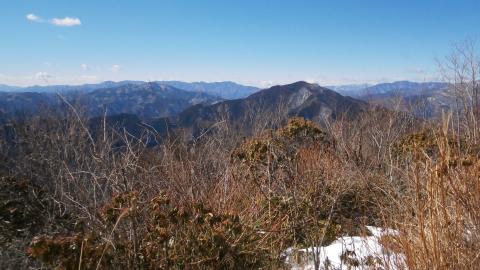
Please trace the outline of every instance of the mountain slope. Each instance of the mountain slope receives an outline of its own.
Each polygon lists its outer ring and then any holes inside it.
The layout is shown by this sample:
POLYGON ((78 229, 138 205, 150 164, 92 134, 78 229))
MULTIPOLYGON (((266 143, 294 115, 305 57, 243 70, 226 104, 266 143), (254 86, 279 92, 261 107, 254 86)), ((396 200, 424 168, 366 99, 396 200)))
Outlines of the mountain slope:
POLYGON ((21 87, 13 86, 2 84, 0 84, 0 92, 4 92, 17 91, 19 89, 21 89, 21 87))
POLYGON ((401 81, 396 81, 390 83, 370 84, 366 83, 362 84, 336 85, 330 86, 326 86, 326 88, 331 89, 343 95, 355 97, 360 97, 380 95, 414 95, 431 91, 441 90, 447 88, 448 84, 440 82, 423 82, 401 81))
POLYGON ((390 109, 408 111, 417 117, 427 119, 440 117, 443 111, 447 111, 454 110, 455 106, 455 95, 449 87, 442 89, 428 90, 416 92, 407 92, 399 91, 394 93, 390 93, 371 95, 360 96, 359 98, 373 104, 377 104, 390 109))
POLYGON ((111 81, 106 81, 99 83, 92 84, 72 85, 53 85, 41 86, 37 85, 25 87, 20 87, 4 85, 3 91, 8 92, 24 92, 47 93, 55 93, 60 92, 58 93, 79 92, 90 92, 95 90, 116 87, 125 85, 130 84, 142 84, 146 82, 140 81, 121 81, 117 82, 111 81))
MULTIPOLYGON (((89 117, 94 117, 103 115, 106 111, 107 115, 126 114, 133 114, 143 119, 174 116, 190 106, 201 103, 211 104, 220 100, 207 94, 190 92, 169 86, 152 83, 139 83, 138 82, 87 92, 77 91, 72 91, 61 93, 66 100, 86 111, 89 117)), ((44 109, 58 109, 67 105, 59 97, 56 93, 45 92, 41 93, 37 92, 0 92, 0 111, 2 111, 5 117, 12 117, 20 113, 25 116, 29 116, 37 113, 44 109)))
POLYGON ((192 82, 192 83, 177 81, 160 81, 156 83, 159 83, 169 85, 177 88, 189 91, 205 93, 225 99, 234 99, 243 98, 248 96, 260 90, 261 89, 251 86, 247 86, 228 81, 222 82, 213 82, 209 83, 205 82, 192 82))
MULTIPOLYGON (((228 81, 222 82, 197 82, 167 81, 158 81, 157 84, 167 85, 191 92, 203 93, 222 98, 223 99, 229 99, 244 98, 251 94, 256 92, 261 89, 251 86, 247 86, 228 81)), ((39 86, 37 85, 25 87, 12 86, 0 84, 0 91, 7 92, 25 92, 48 93, 54 93, 58 92, 62 93, 75 92, 81 92, 86 93, 100 89, 104 89, 129 85, 141 85, 148 82, 142 81, 137 81, 128 80, 119 82, 109 81, 94 84, 72 85, 59 85, 39 86)))
POLYGON ((405 96, 422 94, 424 93, 446 89, 449 85, 447 83, 437 82, 420 82, 400 81, 390 83, 383 83, 367 87, 352 94, 357 97, 364 96, 362 97, 371 96, 375 96, 382 95, 391 96, 400 95, 405 96))
POLYGON ((304 82, 297 82, 292 84, 272 87, 253 94, 244 99, 230 100, 221 102, 211 105, 197 105, 189 108, 180 114, 178 118, 178 126, 191 129, 194 134, 207 129, 216 123, 224 121, 247 133, 252 132, 256 125, 261 125, 265 127, 271 127, 280 124, 288 118, 295 116, 300 116, 321 123, 330 118, 336 118, 344 116, 351 117, 357 114, 368 106, 368 103, 349 97, 345 97, 333 91, 315 84, 311 84, 304 82))
POLYGON ((201 103, 205 103, 209 104, 220 100, 219 99, 203 93, 195 93, 156 83, 145 83, 141 84, 128 84, 111 88, 96 90, 87 94, 81 98, 83 104, 85 104, 90 116, 102 115, 106 109, 108 115, 125 114, 134 114, 143 119, 173 116, 179 113, 188 107, 194 105, 201 103))
POLYGON ((3 118, 7 118, 29 116, 37 113, 43 110, 49 110, 53 108, 58 108, 61 104, 59 98, 54 94, 52 94, 29 92, 14 93, 10 92, 0 92, 0 112, 2 112, 3 118))
POLYGON ((373 86, 373 85, 365 83, 366 84, 354 84, 340 85, 324 86, 327 88, 335 91, 343 95, 345 95, 354 96, 362 90, 366 89, 365 88, 373 86))

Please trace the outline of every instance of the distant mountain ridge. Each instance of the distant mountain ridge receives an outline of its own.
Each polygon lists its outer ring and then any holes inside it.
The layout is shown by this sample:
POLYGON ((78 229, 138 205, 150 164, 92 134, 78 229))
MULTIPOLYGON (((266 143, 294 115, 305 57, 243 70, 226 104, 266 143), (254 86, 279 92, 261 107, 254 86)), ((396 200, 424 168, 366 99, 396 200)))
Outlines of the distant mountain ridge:
MULTIPOLYGON (((242 85, 231 81, 219 82, 193 82, 171 81, 156 81, 153 83, 168 85, 191 92, 204 93, 224 99, 231 99, 242 98, 260 90, 259 88, 251 86, 242 85)), ((48 93, 54 93, 58 92, 62 93, 75 91, 80 92, 89 92, 97 90, 128 85, 140 85, 148 82, 142 81, 137 81, 128 80, 119 82, 109 81, 94 84, 72 85, 31 86, 25 87, 12 86, 0 84, 0 91, 5 92, 25 92, 48 93)))
POLYGON ((21 89, 21 87, 15 86, 11 86, 3 84, 0 84, 0 92, 4 92, 17 91, 19 89, 21 89))
POLYGON ((344 95, 348 95, 354 97, 360 97, 370 95, 415 95, 429 91, 433 91, 440 90, 444 89, 448 87, 448 83, 438 82, 423 82, 401 81, 395 81, 397 82, 374 84, 376 85, 364 85, 362 88, 361 85, 345 86, 334 86, 330 88, 344 95))
POLYGON ((370 94, 385 94, 394 92, 406 94, 419 94, 420 92, 440 90, 448 87, 448 83, 438 82, 419 82, 401 81, 390 83, 384 83, 365 88, 364 90, 370 94))
POLYGON ((398 81, 391 83, 383 83, 367 87, 364 89, 353 92, 345 93, 344 94, 366 101, 372 104, 380 105, 386 108, 397 110, 402 110, 407 111, 420 118, 432 118, 437 117, 441 114, 442 110, 448 111, 454 102, 449 91, 451 87, 448 83, 438 82, 422 82, 398 81))
POLYGON ((127 80, 118 82, 110 81, 94 84, 38 86, 21 87, 4 85, 0 85, 0 111, 4 117, 10 117, 14 115, 33 115, 44 108, 61 106, 61 102, 57 93, 63 96, 68 100, 75 103, 80 102, 84 105, 88 112, 89 116, 94 117, 102 114, 106 108, 109 115, 127 113, 137 114, 140 118, 165 117, 175 115, 192 105, 200 103, 213 103, 225 99, 243 98, 259 90, 255 87, 241 85, 233 82, 197 82, 191 83, 176 81, 167 81, 149 82, 127 80))
POLYGON ((225 99, 234 99, 243 98, 248 96, 260 90, 259 88, 251 86, 247 86, 243 85, 233 82, 229 81, 219 82, 193 82, 171 81, 157 81, 157 83, 169 85, 181 89, 194 92, 199 92, 206 93, 210 95, 219 97, 225 99))
POLYGON ((49 93, 23 92, 18 93, 6 92, 0 92, 0 115, 2 116, 3 120, 14 117, 28 117, 37 114, 40 110, 48 109, 57 108, 61 106, 61 101, 55 94, 49 93))
MULTIPOLYGON (((205 103, 209 104, 217 102, 223 99, 203 93, 190 92, 167 85, 155 83, 143 83, 133 82, 119 85, 115 83, 113 87, 87 91, 67 91, 62 93, 52 92, 0 92, 0 110, 4 116, 9 116, 13 117, 20 114, 26 116, 33 115, 40 112, 43 108, 55 109, 66 105, 59 95, 70 103, 78 106, 86 111, 89 117, 95 117, 107 113, 107 115, 124 114, 134 114, 141 118, 153 118, 174 116, 190 106, 200 103, 205 103)), ((105 86, 113 84, 107 83, 105 86)))
POLYGON ((265 122, 264 125, 269 126, 275 125, 274 121, 282 122, 290 117, 297 116, 301 117, 321 123, 330 118, 347 117, 352 117, 368 107, 368 103, 349 97, 345 97, 336 92, 318 85, 301 81, 291 84, 274 86, 270 88, 262 90, 243 99, 232 100, 228 100, 210 105, 200 104, 189 108, 179 114, 177 124, 181 127, 191 129, 194 134, 207 129, 215 123, 223 121, 227 121, 232 125, 248 133, 252 131, 253 126, 265 122))
POLYGON ((54 93, 59 92, 61 93, 77 91, 86 92, 94 91, 94 90, 114 87, 123 85, 128 84, 141 84, 146 82, 138 81, 121 81, 117 82, 111 81, 106 81, 99 83, 92 84, 72 85, 49 85, 45 86, 35 85, 31 86, 23 87, 4 85, 1 91, 8 92, 24 92, 47 93, 54 93))
MULTIPOLYGON (((27 116, 49 107, 60 108, 66 104, 58 98, 57 91, 73 104, 83 105, 89 117, 94 118, 105 114, 115 121, 124 120, 130 122, 135 120, 159 127, 172 127, 188 129, 194 134, 206 130, 216 123, 225 121, 248 134, 252 132, 256 125, 272 127, 293 116, 299 116, 319 123, 340 117, 353 117, 373 103, 381 105, 388 108, 392 107, 390 101, 392 97, 401 96, 410 104, 417 107, 424 106, 415 115, 435 115, 439 111, 449 105, 449 98, 442 89, 448 88, 448 84, 433 82, 420 83, 404 81, 369 86, 364 92, 357 92, 353 95, 345 96, 327 88, 301 81, 285 85, 278 85, 267 89, 259 90, 253 87, 246 87, 230 82, 208 83, 204 82, 188 83, 173 81, 162 81, 149 83, 137 81, 122 81, 80 86, 70 86, 66 88, 55 86, 44 88, 45 92, 0 92, 0 113, 4 119, 21 112, 27 116), (223 99, 210 93, 220 95, 221 89, 228 89, 222 95, 239 98, 233 99, 223 99), (70 89, 63 92, 52 89, 70 89), (188 90, 177 88, 175 84, 188 90), (254 92, 246 97, 241 96, 254 92), (78 91, 74 90, 83 87, 78 91)), ((341 89, 352 89, 360 85, 352 85, 341 89)))
MULTIPOLYGON (((353 84, 324 86, 327 88, 348 96, 357 97, 363 96, 367 94, 371 95, 386 94, 395 92, 397 94, 416 94, 421 91, 432 91, 446 88, 449 84, 440 82, 423 82, 401 81, 396 82, 375 84, 353 84)), ((191 92, 199 92, 204 93, 224 99, 233 99, 244 98, 262 89, 252 86, 248 86, 229 81, 219 82, 194 82, 172 81, 155 81, 155 83, 168 85, 191 92)), ((34 86, 24 87, 12 86, 0 84, 0 91, 7 92, 34 92, 45 93, 58 92, 62 93, 66 92, 75 91, 90 92, 95 90, 116 87, 128 84, 130 85, 135 84, 137 85, 147 83, 144 81, 139 81, 127 80, 118 82, 110 81, 94 84, 71 85, 34 86)))
POLYGON ((449 111, 454 107, 455 100, 451 85, 447 83, 437 82, 414 83, 414 82, 401 81, 391 84, 380 84, 367 89, 358 95, 357 98, 391 109, 407 111, 420 118, 429 119, 439 117, 443 111, 449 111))
POLYGON ((363 84, 350 84, 340 85, 336 85, 324 86, 327 88, 335 91, 340 93, 341 94, 349 94, 357 92, 366 88, 369 87, 374 86, 371 84, 365 83, 363 84))
POLYGON ((105 110, 108 115, 124 114, 127 113, 134 114, 143 119, 165 117, 174 116, 190 106, 202 103, 209 104, 220 101, 220 99, 209 95, 205 93, 200 93, 190 92, 167 85, 156 83, 149 83, 137 84, 128 84, 110 88, 96 90, 80 97, 84 102, 89 114, 93 116, 102 115, 105 110))
MULTIPOLYGON (((343 96, 336 92, 318 85, 301 81, 292 84, 275 86, 260 91, 242 99, 226 100, 211 104, 203 103, 191 106, 175 116, 152 119, 142 119, 132 114, 124 114, 114 115, 107 118, 107 123, 112 126, 125 128, 136 137, 146 130, 153 130, 162 136, 182 130, 182 134, 197 137, 225 124, 227 127, 234 128, 240 136, 248 136, 256 132, 281 126, 291 117, 297 116, 314 121, 322 125, 332 119, 345 118, 352 119, 371 107, 367 102, 343 96)), ((91 126, 95 131, 102 122, 101 118, 91 119, 91 126)))

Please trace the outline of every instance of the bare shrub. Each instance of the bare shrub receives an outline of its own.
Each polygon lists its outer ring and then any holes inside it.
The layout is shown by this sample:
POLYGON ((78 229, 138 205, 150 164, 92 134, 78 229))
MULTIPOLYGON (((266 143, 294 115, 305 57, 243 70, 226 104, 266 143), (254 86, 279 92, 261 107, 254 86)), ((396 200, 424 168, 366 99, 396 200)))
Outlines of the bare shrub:
POLYGON ((408 269, 474 269, 478 263, 478 256, 480 248, 478 244, 478 228, 480 217, 479 207, 478 156, 468 149, 462 143, 459 147, 456 139, 457 135, 448 127, 451 119, 447 118, 442 129, 436 131, 424 132, 419 135, 411 136, 402 141, 403 154, 408 154, 408 159, 403 168, 405 172, 402 178, 403 191, 397 206, 392 209, 384 208, 385 212, 392 211, 384 216, 389 216, 388 226, 398 228, 400 232, 399 236, 395 238, 394 245, 399 252, 405 254, 408 269))

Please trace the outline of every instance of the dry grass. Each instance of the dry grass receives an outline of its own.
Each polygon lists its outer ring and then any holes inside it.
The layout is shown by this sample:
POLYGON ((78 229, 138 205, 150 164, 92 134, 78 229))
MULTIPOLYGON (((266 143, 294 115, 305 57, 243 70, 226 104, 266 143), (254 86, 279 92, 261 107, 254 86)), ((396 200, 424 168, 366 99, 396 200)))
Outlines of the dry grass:
POLYGON ((430 150, 420 146, 411 151, 414 158, 403 166, 405 173, 402 178, 405 188, 398 206, 390 210, 388 226, 398 228, 401 233, 397 240, 399 251, 406 255, 408 269, 475 269, 479 266, 480 247, 478 239, 480 215, 480 198, 479 165, 478 154, 471 148, 459 147, 451 141, 459 135, 450 133, 447 124, 443 130, 431 135, 429 139, 435 143, 428 143, 430 150))
MULTIPOLYGON (((94 138, 86 127, 86 121, 78 114, 62 117, 37 118, 14 126, 16 136, 13 141, 2 140, 3 175, 8 175, 11 182, 19 184, 21 179, 27 180, 31 187, 25 196, 26 204, 34 208, 17 210, 36 223, 37 229, 19 237, 13 233, 11 208, 1 208, 2 234, 11 236, 2 238, 2 268, 42 265, 70 269, 124 268, 129 269, 257 269, 283 268, 282 252, 287 248, 325 245, 341 234, 358 234, 366 224, 397 228, 401 235, 389 240, 389 244, 396 252, 405 254, 408 269, 474 269, 479 261, 480 182, 478 174, 480 170, 475 141, 465 141, 458 132, 453 133, 449 117, 440 128, 430 124, 432 132, 419 136, 413 134, 426 129, 404 114, 373 110, 352 121, 340 120, 328 123, 326 130, 304 119, 293 119, 282 129, 257 131, 257 136, 247 139, 238 138, 235 129, 226 124, 220 124, 212 131, 195 140, 184 140, 182 136, 172 137, 154 147, 147 147, 143 139, 157 134, 147 134, 142 138, 133 138, 124 131, 104 126, 94 138), (41 190, 42 197, 36 201, 31 198, 41 190), (23 252, 30 243, 29 257, 23 252)), ((2 207, 12 198, 10 186, 2 190, 2 207)))

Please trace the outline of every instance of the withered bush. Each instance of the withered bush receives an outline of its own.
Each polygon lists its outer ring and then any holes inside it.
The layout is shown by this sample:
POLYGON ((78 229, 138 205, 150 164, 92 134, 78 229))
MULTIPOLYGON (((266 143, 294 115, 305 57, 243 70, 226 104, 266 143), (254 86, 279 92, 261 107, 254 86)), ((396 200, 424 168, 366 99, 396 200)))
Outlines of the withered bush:
POLYGON ((378 219, 375 201, 384 195, 376 191, 373 177, 362 175, 355 163, 347 161, 342 150, 337 148, 335 139, 315 124, 300 118, 291 119, 285 127, 265 132, 240 144, 234 140, 234 131, 222 126, 218 131, 192 141, 172 138, 155 147, 147 147, 140 138, 133 138, 121 130, 112 129, 106 126, 93 138, 79 117, 66 120, 51 118, 45 120, 37 119, 16 127, 15 154, 9 157, 16 166, 10 167, 11 173, 41 185, 48 205, 44 216, 70 218, 72 222, 54 230, 40 230, 32 241, 28 254, 51 267, 76 268, 152 268, 235 269, 282 268, 282 251, 291 246, 317 246, 331 242, 341 234, 352 233, 364 223, 374 223, 378 219), (34 130, 38 134, 33 139, 28 132, 34 130))
POLYGON ((480 184, 479 180, 480 162, 478 158, 478 153, 474 153, 473 148, 465 149, 463 142, 459 147, 456 140, 450 138, 456 138, 457 134, 451 134, 449 128, 445 129, 421 135, 410 136, 401 142, 413 143, 418 140, 417 146, 410 149, 411 161, 403 167, 406 173, 402 179, 404 186, 404 191, 398 205, 392 209, 384 208, 391 213, 386 214, 390 219, 388 226, 398 228, 400 232, 399 236, 395 238, 395 244, 399 252, 405 255, 406 265, 409 269, 478 269, 480 249, 478 236, 480 235, 480 184))
POLYGON ((262 136, 248 140, 232 153, 233 162, 241 168, 235 171, 234 179, 240 179, 242 186, 252 195, 242 208, 248 209, 247 217, 262 231, 271 251, 277 255, 287 248, 293 246, 305 247, 328 244, 342 234, 351 233, 361 228, 361 224, 372 223, 378 218, 375 200, 385 197, 383 193, 377 191, 366 177, 357 177, 361 175, 354 164, 343 162, 344 154, 337 150, 335 140, 314 123, 300 118, 292 118, 286 126, 276 131, 267 132, 262 136))
POLYGON ((394 251, 404 255, 409 269, 425 269, 432 264, 438 269, 471 269, 478 258, 479 195, 477 143, 467 139, 444 124, 443 129, 434 124, 415 126, 409 117, 382 111, 362 114, 360 119, 347 121, 339 119, 322 128, 310 121, 295 117, 280 129, 259 131, 256 137, 241 139, 227 123, 195 139, 171 136, 157 146, 146 145, 144 138, 158 136, 152 132, 137 139, 123 130, 104 125, 93 137, 80 114, 58 117, 36 118, 12 126, 14 137, 1 140, 2 173, 0 194, 1 264, 2 268, 55 267, 67 269, 259 269, 284 268, 282 253, 289 247, 306 247, 326 245, 341 235, 358 235, 365 224, 397 228, 400 233, 388 241, 394 251))
POLYGON ((25 255, 25 251, 33 236, 43 233, 48 233, 65 232, 74 229, 74 222, 68 215, 58 216, 50 216, 49 209, 54 204, 47 195, 45 190, 26 179, 21 179, 1 173, 5 175, 0 176, 0 258, 0 268, 4 269, 17 268, 24 268, 27 264, 36 265, 33 261, 28 259, 25 255))
POLYGON ((139 202, 137 192, 132 192, 117 195, 99 213, 104 223, 102 229, 92 230, 71 236, 41 236, 34 239, 29 249, 30 255, 41 260, 52 267, 59 267, 67 269, 80 268, 84 269, 111 268, 176 269, 258 269, 268 265, 269 259, 267 250, 262 250, 258 243, 261 237, 257 233, 241 223, 238 216, 231 214, 217 214, 200 204, 188 206, 176 207, 165 194, 161 194, 146 202, 139 202), (135 223, 138 219, 142 220, 142 226, 136 225, 134 242, 130 240, 128 226, 135 223))

